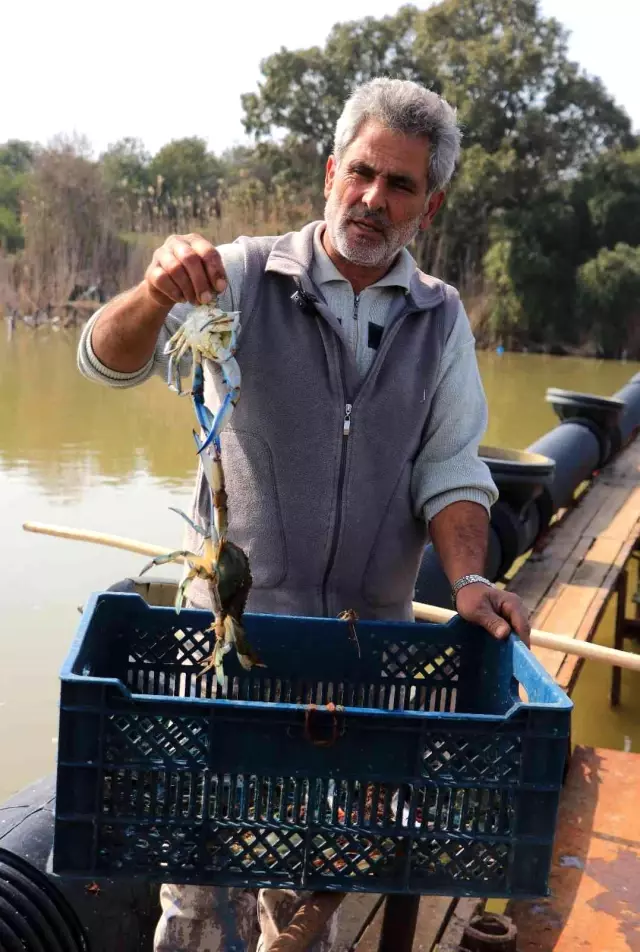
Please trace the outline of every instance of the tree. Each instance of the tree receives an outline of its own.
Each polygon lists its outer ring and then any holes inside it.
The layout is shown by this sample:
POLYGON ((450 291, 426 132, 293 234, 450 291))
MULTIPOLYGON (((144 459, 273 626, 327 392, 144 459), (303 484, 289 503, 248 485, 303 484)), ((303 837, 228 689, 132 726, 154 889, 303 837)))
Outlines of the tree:
POLYGON ((582 265, 577 274, 577 316, 584 335, 595 343, 601 356, 620 357, 625 352, 637 353, 640 349, 640 248, 620 243, 613 249, 601 249, 596 257, 582 265))
POLYGON ((628 116, 613 103, 600 82, 587 76, 567 57, 567 34, 556 19, 542 17, 538 0, 446 0, 426 10, 416 21, 415 53, 420 64, 434 63, 443 97, 457 108, 467 145, 478 144, 491 154, 509 144, 521 160, 523 173, 533 169, 542 180, 551 181, 560 173, 577 169, 593 152, 620 142, 629 142, 630 124, 628 116))
POLYGON ((150 183, 149 168, 151 157, 145 150, 142 142, 135 138, 127 137, 109 146, 99 159, 103 176, 107 188, 116 193, 128 190, 134 192, 146 189, 150 183))
POLYGON ((58 138, 47 148, 39 151, 24 189, 23 202, 23 223, 25 234, 25 250, 22 262, 28 294, 34 307, 67 300, 73 285, 98 283, 112 288, 112 274, 118 263, 118 244, 114 231, 114 225, 98 164, 89 158, 90 152, 84 140, 58 138))
POLYGON ((599 80, 588 78, 567 56, 567 35, 556 19, 541 17, 538 0, 445 0, 423 12, 406 5, 396 15, 377 20, 370 18, 333 27, 323 51, 318 47, 297 51, 281 50, 261 63, 264 78, 256 92, 242 96, 245 129, 259 138, 285 131, 300 140, 315 142, 321 155, 329 153, 335 124, 347 96, 358 83, 382 74, 413 79, 441 93, 458 111, 467 145, 477 144, 491 154, 505 147, 514 149, 523 162, 524 170, 541 161, 545 177, 577 168, 592 151, 631 141, 629 117, 612 102, 599 80))
POLYGON ((193 137, 170 141, 154 156, 150 164, 150 175, 153 182, 161 179, 163 192, 175 197, 186 195, 202 190, 211 194, 216 194, 223 169, 219 160, 207 151, 206 142, 202 139, 193 137))
POLYGON ((0 203, 0 252, 5 251, 11 254, 23 246, 23 235, 19 220, 16 214, 6 207, 3 207, 0 203))
POLYGON ((633 145, 628 116, 616 105, 598 80, 588 77, 567 56, 567 35, 557 20, 541 16, 538 0, 444 0, 423 12, 410 5, 379 21, 373 18, 334 26, 324 47, 293 51, 283 49, 264 60, 258 91, 242 97, 245 129, 260 142, 270 136, 313 147, 321 169, 321 159, 331 151, 334 128, 345 100, 358 83, 382 74, 414 79, 441 93, 456 108, 463 131, 463 156, 446 204, 431 230, 418 240, 416 251, 420 265, 459 284, 482 271, 482 262, 489 247, 492 222, 508 213, 514 221, 539 201, 548 204, 547 193, 578 175, 586 160, 610 148, 633 145))
POLYGON ((28 172, 32 166, 35 154, 35 148, 31 143, 20 140, 10 140, 0 146, 0 166, 7 168, 16 174, 22 174, 28 172))
POLYGON ((558 347, 578 344, 578 335, 574 318, 576 268, 584 261, 581 221, 563 186, 542 195, 537 203, 525 209, 504 213, 500 219, 494 217, 491 233, 492 243, 484 259, 484 269, 489 297, 491 327, 497 335, 521 346, 558 347))
POLYGON ((590 227, 589 244, 593 255, 602 246, 612 249, 619 243, 640 247, 640 146, 632 150, 610 149, 588 164, 574 186, 574 202, 581 207, 590 227))
POLYGON ((20 140, 10 140, 0 147, 0 249, 11 254, 23 246, 23 234, 21 224, 21 195, 30 169, 34 160, 35 150, 31 144, 20 140))
POLYGON ((356 84, 383 73, 430 82, 433 77, 431 70, 426 77, 413 63, 413 43, 418 10, 411 6, 400 8, 397 14, 377 20, 371 17, 335 26, 329 36, 324 51, 315 46, 306 50, 290 51, 284 48, 261 62, 263 77, 257 93, 248 93, 242 96, 245 130, 259 139, 287 132, 294 140, 312 144, 320 158, 326 158, 331 152, 335 124, 347 98, 356 84))

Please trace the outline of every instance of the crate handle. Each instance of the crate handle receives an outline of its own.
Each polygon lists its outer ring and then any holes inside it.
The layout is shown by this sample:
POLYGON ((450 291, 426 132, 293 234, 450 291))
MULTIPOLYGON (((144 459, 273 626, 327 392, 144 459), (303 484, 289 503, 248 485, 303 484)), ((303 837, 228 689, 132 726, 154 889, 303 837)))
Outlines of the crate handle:
POLYGON ((343 717, 344 713, 344 707, 329 702, 324 708, 319 708, 314 704, 307 705, 305 713, 305 728, 304 732, 305 738, 315 746, 324 747, 330 747, 334 745, 339 737, 343 736, 345 732, 343 717), (329 713, 332 717, 332 731, 330 739, 321 739, 314 735, 314 730, 313 725, 317 715, 324 712, 329 713))

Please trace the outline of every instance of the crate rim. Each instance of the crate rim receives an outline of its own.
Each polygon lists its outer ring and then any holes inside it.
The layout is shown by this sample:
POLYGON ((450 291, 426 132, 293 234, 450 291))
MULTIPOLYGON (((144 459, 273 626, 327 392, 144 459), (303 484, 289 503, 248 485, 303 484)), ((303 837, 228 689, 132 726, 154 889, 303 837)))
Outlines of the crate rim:
MULTIPOLYGON (((191 707, 195 704, 207 711, 242 709, 256 712, 276 709, 274 702, 252 701, 217 698, 177 697, 166 695, 147 695, 134 693, 118 678, 76 674, 72 669, 76 662, 95 609, 100 602, 127 599, 142 603, 145 610, 176 615, 175 609, 169 606, 151 606, 137 593, 93 591, 87 600, 73 640, 61 667, 59 677, 61 682, 115 686, 127 699, 143 704, 176 704, 179 708, 187 704, 191 707)), ((504 714, 473 714, 474 723, 480 724, 490 722, 505 723, 521 711, 544 711, 571 712, 575 704, 549 674, 536 657, 512 630, 508 638, 514 653, 514 662, 518 662, 524 673, 543 681, 553 696, 553 701, 536 702, 517 700, 504 714)), ((427 722, 438 719, 468 721, 469 715, 462 712, 418 711, 398 711, 375 708, 350 707, 339 708, 341 714, 403 718, 420 719, 427 722)), ((433 629, 446 630, 461 622, 458 615, 445 623, 404 622, 377 620, 366 620, 367 626, 388 630, 394 627, 405 631, 408 625, 414 624, 433 629)), ((251 617, 286 618, 317 623, 332 622, 336 619, 311 616, 283 616, 266 613, 245 613, 251 617)), ((310 705, 277 702, 277 710, 286 713, 305 711, 310 705)), ((78 705, 64 704, 65 709, 87 708, 86 702, 78 705)), ((212 615, 207 609, 189 609, 189 611, 212 615)), ((526 681, 518 680, 527 689, 526 681)))

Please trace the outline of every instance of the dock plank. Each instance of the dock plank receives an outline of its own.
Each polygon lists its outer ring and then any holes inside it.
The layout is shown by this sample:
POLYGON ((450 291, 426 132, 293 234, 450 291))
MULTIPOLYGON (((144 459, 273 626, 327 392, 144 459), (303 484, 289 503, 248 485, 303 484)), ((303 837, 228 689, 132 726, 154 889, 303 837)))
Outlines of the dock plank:
MULTIPOLYGON (((420 900, 413 948, 413 952, 431 952, 433 946, 452 905, 455 901, 449 897, 433 896, 423 896, 420 900)), ((355 944, 348 944, 347 937, 341 926, 338 945, 339 949, 348 952, 377 952, 380 940, 385 907, 381 906, 376 912, 359 939, 355 944)))
POLYGON ((434 949, 434 952, 459 952, 461 942, 465 927, 474 915, 481 910, 483 904, 481 900, 473 898, 461 898, 456 902, 450 919, 443 933, 434 949))
POLYGON ((552 896, 542 900, 510 903, 507 911, 518 927, 518 951, 524 952, 640 952, 640 815, 638 809, 638 791, 640 787, 640 755, 612 750, 577 747, 573 755, 567 781, 562 793, 550 883, 552 896))
POLYGON ((338 948, 339 952, 351 952, 360 936, 369 918, 375 916, 376 906, 381 906, 381 898, 375 894, 363 894, 353 893, 346 896, 341 905, 339 917, 339 937, 338 948))

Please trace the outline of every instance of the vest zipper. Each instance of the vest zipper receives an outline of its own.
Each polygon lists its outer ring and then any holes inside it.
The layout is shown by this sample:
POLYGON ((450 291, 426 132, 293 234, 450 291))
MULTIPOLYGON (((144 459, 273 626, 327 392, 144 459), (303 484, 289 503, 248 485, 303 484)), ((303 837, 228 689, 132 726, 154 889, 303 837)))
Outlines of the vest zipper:
POLYGON ((360 300, 360 294, 355 294, 354 298, 353 319, 357 321, 358 317, 358 313, 360 300))
POLYGON ((343 420, 343 435, 338 480, 336 507, 336 516, 331 547, 328 560, 323 579, 322 594, 323 616, 328 618, 328 599, 327 590, 329 577, 335 561, 339 539, 342 517, 342 501, 346 463, 347 440, 350 432, 352 404, 346 402, 343 420))
POLYGON ((351 423, 350 420, 352 408, 352 404, 347 403, 345 407, 345 413, 343 421, 343 434, 346 438, 349 435, 351 423))

